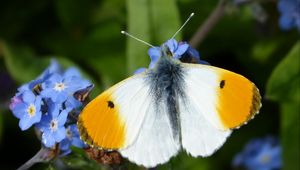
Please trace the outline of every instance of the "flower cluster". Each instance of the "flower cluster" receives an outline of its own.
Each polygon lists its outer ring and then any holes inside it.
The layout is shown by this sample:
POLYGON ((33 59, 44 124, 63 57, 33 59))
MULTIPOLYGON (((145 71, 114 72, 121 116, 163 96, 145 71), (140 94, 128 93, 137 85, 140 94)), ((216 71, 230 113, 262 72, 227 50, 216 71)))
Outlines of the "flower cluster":
MULTIPOLYGON (((169 49, 172 54, 172 56, 173 58, 181 61, 181 62, 192 63, 204 64, 208 64, 206 61, 200 60, 200 56, 198 51, 191 47, 188 43, 184 42, 179 42, 179 43, 174 39, 170 39, 164 43, 169 49)), ((159 59, 162 55, 162 47, 153 47, 148 50, 148 54, 150 57, 151 61, 149 65, 150 70, 151 69, 154 68, 155 64, 157 63, 159 59)), ((140 68, 136 70, 135 73, 136 74, 140 73, 146 70, 146 68, 140 68)))
POLYGON ((281 169, 282 165, 281 154, 281 147, 279 144, 279 140, 273 137, 264 137, 266 138, 258 139, 254 139, 249 142, 245 147, 243 151, 237 155, 235 157, 233 161, 233 166, 235 167, 239 167, 243 166, 249 170, 277 170, 281 169))
POLYGON ((78 70, 74 68, 68 69, 64 72, 59 65, 54 59, 51 64, 37 79, 21 86, 16 94, 11 101, 10 108, 15 117, 20 118, 19 126, 23 131, 28 129, 34 125, 41 133, 41 140, 43 145, 48 148, 52 148, 58 146, 62 154, 67 154, 71 152, 70 147, 71 145, 82 148, 86 145, 80 140, 78 130, 76 124, 76 120, 83 103, 75 98, 76 93, 81 90, 90 88, 93 86, 89 81, 82 79, 78 70))
POLYGON ((279 25, 282 30, 289 30, 293 28, 297 27, 297 28, 300 34, 300 0, 279 0, 278 5, 278 9, 281 15, 279 21, 279 25))

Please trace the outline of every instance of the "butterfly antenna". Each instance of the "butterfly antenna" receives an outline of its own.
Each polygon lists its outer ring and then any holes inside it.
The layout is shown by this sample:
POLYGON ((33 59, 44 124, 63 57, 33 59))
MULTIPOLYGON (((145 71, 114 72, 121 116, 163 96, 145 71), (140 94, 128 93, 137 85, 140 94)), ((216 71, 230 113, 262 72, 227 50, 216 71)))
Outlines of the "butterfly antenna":
POLYGON ((191 13, 190 15, 184 23, 176 32, 172 37, 171 39, 173 39, 182 29, 194 15, 194 13, 191 13))
POLYGON ((155 47, 149 43, 142 40, 132 35, 127 32, 122 30, 121 33, 134 39, 147 45, 151 47, 155 47))

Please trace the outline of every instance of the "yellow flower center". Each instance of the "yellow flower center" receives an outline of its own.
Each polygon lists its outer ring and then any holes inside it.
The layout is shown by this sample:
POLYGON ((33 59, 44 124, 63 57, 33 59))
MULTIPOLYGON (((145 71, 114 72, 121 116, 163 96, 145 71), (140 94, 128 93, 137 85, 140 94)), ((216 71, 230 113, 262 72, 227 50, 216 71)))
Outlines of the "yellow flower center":
POLYGON ((36 110, 35 106, 32 104, 31 103, 27 109, 27 112, 31 118, 32 117, 35 116, 36 110))
POLYGON ((52 120, 50 123, 50 128, 52 131, 56 131, 58 128, 58 121, 56 120, 52 120))
POLYGON ((64 90, 66 87, 64 83, 56 83, 54 89, 54 90, 59 91, 59 92, 64 90))
POLYGON ((66 131, 66 134, 67 138, 71 139, 72 137, 72 133, 70 129, 70 127, 68 127, 66 131))
POLYGON ((270 156, 266 154, 262 156, 261 159, 260 159, 263 164, 265 164, 269 162, 271 158, 270 157, 270 156))

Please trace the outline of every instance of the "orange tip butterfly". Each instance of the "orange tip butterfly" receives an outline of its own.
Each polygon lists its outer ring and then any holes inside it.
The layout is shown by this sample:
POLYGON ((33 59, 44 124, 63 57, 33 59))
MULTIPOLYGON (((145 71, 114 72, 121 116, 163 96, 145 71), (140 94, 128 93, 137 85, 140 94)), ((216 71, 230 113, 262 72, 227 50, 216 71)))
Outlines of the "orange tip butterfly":
MULTIPOLYGON (((230 135, 233 129, 237 128, 249 121, 259 110, 261 106, 261 98, 258 88, 250 81, 246 78, 238 74, 219 68, 207 65, 197 64, 183 63, 178 60, 173 58, 174 55, 167 45, 163 44, 160 48, 161 56, 152 68, 121 81, 98 96, 85 107, 79 117, 78 126, 82 139, 88 144, 92 146, 107 150, 116 150, 120 152, 122 156, 139 165, 146 167, 153 167, 165 163, 179 152, 181 148, 194 157, 200 156, 204 157, 212 154, 223 145, 226 140, 230 135)), ((121 32, 152 47, 152 45, 141 40, 125 32, 121 32)), ((172 38, 174 38, 192 16, 193 12, 180 29, 176 32, 172 38)))

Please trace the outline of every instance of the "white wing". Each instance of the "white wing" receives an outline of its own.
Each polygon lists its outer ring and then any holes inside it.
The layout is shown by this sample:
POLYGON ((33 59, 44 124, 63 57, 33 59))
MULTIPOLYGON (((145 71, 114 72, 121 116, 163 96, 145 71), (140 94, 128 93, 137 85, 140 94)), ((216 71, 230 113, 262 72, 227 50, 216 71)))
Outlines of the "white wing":
POLYGON ((223 127, 219 119, 216 115, 216 105, 215 107, 216 96, 214 87, 215 87, 217 79, 215 74, 208 69, 196 69, 189 66, 191 65, 186 65, 189 67, 184 67, 186 72, 185 81, 185 92, 186 96, 179 99, 180 117, 181 124, 182 146, 188 153, 195 157, 200 156, 208 156, 212 154, 219 148, 222 146, 231 133, 231 130, 223 130, 222 131, 223 127))
POLYGON ((205 113, 205 109, 201 109, 197 108, 198 101, 190 99, 187 100, 189 101, 185 101, 179 100, 180 106, 180 111, 181 131, 182 139, 181 143, 183 148, 194 157, 201 156, 206 157, 204 156, 209 156, 214 153, 217 149, 221 147, 231 133, 231 130, 225 130, 227 131, 220 130, 213 126, 203 115, 208 113, 205 113))
POLYGON ((180 116, 181 124, 182 145, 185 150, 193 156, 208 156, 215 152, 218 148, 222 146, 231 132, 231 129, 238 127, 246 122, 256 114, 260 107, 260 96, 258 90, 254 84, 244 77, 238 74, 219 68, 205 65, 193 64, 183 64, 184 71, 185 75, 184 79, 185 83, 185 96, 179 99, 180 116))
POLYGON ((180 147, 180 140, 174 140, 171 127, 166 109, 163 101, 160 106, 156 106, 156 103, 150 94, 149 85, 145 83, 144 74, 140 74, 134 76, 119 83, 107 90, 101 94, 86 106, 80 115, 78 125, 81 133, 81 137, 89 144, 105 149, 115 149, 120 151, 121 155, 138 164, 147 167, 152 167, 166 162, 177 153, 180 147), (109 105, 108 101, 113 102, 109 105))
POLYGON ((162 164, 168 161, 171 157, 176 155, 180 148, 179 140, 175 140, 172 133, 171 124, 170 124, 166 107, 164 106, 164 102, 162 102, 161 106, 154 106, 155 102, 154 102, 148 107, 145 119, 142 125, 139 135, 134 143, 130 146, 120 151, 122 156, 126 157, 131 161, 137 164, 142 165, 148 168, 150 167, 154 167, 159 164, 162 164), (160 110, 156 110, 155 108, 161 108, 160 110))
POLYGON ((149 87, 144 80, 144 74, 140 74, 131 77, 121 82, 110 88, 98 96, 87 105, 79 116, 78 126, 81 134, 82 139, 91 145, 106 149, 119 149, 127 147, 135 141, 137 137, 145 117, 146 111, 146 106, 150 105, 149 94, 149 87))

